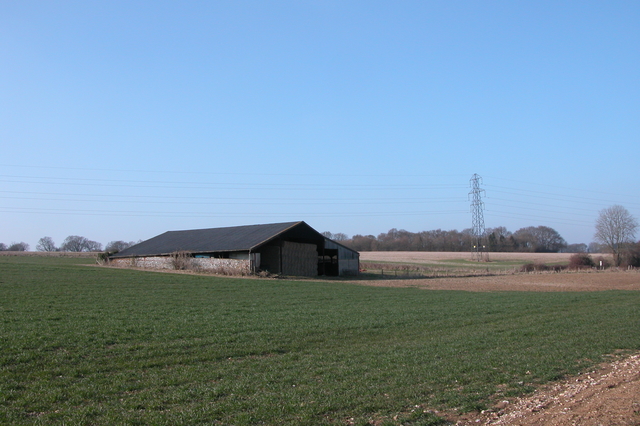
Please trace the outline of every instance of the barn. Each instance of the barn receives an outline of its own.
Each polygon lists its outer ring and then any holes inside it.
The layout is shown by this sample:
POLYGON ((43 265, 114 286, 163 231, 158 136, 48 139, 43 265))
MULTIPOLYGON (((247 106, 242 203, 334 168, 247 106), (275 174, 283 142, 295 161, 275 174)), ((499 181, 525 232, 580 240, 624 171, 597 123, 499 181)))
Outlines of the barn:
POLYGON ((359 272, 359 253, 337 242, 325 237, 303 221, 178 231, 169 231, 130 247, 111 256, 109 261, 113 264, 172 269, 172 260, 178 253, 189 258, 198 268, 216 270, 223 268, 236 269, 241 272, 251 274, 261 271, 292 276, 332 276, 355 275, 359 272))

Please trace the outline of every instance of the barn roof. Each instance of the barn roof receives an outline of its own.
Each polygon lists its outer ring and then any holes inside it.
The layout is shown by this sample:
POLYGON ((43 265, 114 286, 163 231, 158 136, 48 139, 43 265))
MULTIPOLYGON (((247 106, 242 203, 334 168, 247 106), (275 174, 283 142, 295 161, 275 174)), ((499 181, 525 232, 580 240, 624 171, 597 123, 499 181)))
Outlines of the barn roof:
POLYGON ((324 237, 304 222, 298 222, 291 222, 204 229, 175 231, 169 231, 130 247, 114 255, 113 257, 128 257, 162 255, 167 255, 179 251, 185 251, 193 253, 231 252, 253 250, 279 237, 285 238, 291 241, 314 242, 318 243, 323 241, 324 237))

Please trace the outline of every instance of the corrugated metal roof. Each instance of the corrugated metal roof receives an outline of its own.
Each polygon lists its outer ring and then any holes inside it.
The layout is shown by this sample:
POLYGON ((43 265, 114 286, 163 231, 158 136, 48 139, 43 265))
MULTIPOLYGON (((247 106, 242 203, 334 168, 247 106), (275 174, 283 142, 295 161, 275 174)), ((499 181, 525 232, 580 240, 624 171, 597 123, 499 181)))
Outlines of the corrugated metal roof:
POLYGON ((179 251, 187 251, 193 253, 244 251, 252 250, 285 233, 295 239, 323 239, 322 235, 302 221, 292 222, 242 226, 176 231, 169 231, 135 245, 118 253, 112 257, 127 257, 161 255, 167 255, 179 251))

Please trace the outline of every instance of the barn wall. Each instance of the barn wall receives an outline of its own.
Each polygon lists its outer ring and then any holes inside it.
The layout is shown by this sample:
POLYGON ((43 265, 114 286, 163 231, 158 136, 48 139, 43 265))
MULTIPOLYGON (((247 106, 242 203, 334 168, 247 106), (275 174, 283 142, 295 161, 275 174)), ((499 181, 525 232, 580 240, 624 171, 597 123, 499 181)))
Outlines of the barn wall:
MULTIPOLYGON (((187 258, 190 265, 188 269, 197 270, 208 272, 241 275, 248 275, 250 272, 250 260, 215 258, 187 258)), ((163 256, 154 256, 152 257, 126 258, 111 259, 110 265, 120 267, 136 267, 150 269, 160 269, 171 270, 175 269, 173 265, 171 257, 163 256)))
POLYGON ((339 271, 340 276, 351 275, 358 275, 359 271, 359 260, 349 259, 351 260, 339 260, 339 271))
POLYGON ((259 266, 260 264, 260 269, 276 274, 280 273, 280 254, 281 248, 278 246, 264 246, 260 251, 261 256, 259 266))
POLYGON ((340 276, 347 275, 357 275, 359 272, 359 253, 346 247, 336 243, 334 241, 326 239, 325 244, 326 249, 338 250, 338 273, 340 276))
POLYGON ((308 244, 285 241, 282 247, 282 273, 286 275, 299 276, 318 276, 318 257, 317 246, 314 244, 308 244))

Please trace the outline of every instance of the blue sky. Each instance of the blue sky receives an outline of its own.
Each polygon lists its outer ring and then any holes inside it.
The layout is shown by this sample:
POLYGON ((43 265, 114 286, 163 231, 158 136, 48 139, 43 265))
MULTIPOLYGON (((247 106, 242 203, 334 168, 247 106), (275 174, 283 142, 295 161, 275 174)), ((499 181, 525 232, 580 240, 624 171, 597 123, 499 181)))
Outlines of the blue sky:
POLYGON ((26 241, 34 249, 39 237, 51 236, 58 245, 69 235, 81 235, 104 244, 114 240, 140 240, 171 230, 304 220, 319 231, 376 235, 394 228, 412 231, 471 228, 469 181, 475 172, 483 177, 486 227, 506 226, 511 232, 526 226, 551 226, 570 243, 591 242, 598 210, 619 203, 640 219, 640 77, 640 2, 631 1, 386 1, 114 1, 0 2, 0 243, 26 241))

